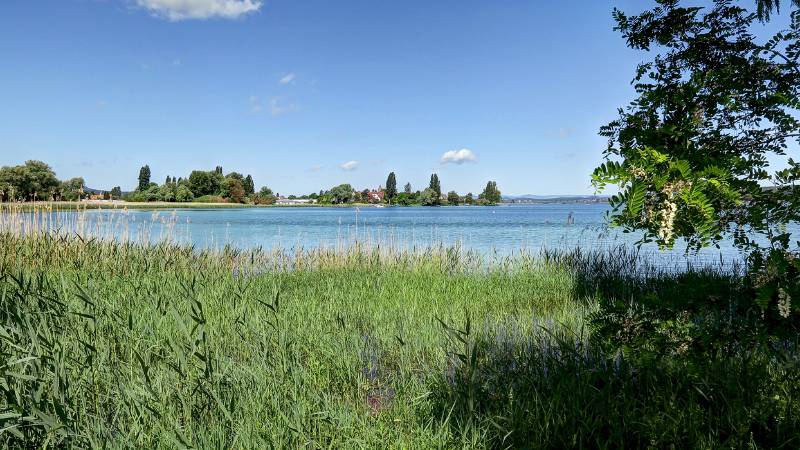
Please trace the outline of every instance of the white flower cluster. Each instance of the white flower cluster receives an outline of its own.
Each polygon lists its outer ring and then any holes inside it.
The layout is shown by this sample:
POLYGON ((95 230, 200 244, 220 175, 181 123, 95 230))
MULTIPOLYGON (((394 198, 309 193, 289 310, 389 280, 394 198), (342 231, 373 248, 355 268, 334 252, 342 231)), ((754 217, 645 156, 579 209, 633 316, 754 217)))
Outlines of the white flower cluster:
POLYGON ((778 288, 778 304, 779 314, 784 318, 788 318, 791 312, 791 296, 782 288, 778 288))

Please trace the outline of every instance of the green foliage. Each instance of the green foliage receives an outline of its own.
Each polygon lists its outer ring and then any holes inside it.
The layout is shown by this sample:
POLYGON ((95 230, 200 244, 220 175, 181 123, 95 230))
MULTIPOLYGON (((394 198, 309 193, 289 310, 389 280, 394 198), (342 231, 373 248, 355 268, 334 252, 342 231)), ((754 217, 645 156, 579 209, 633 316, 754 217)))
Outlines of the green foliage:
POLYGON ((16 166, 5 166, 0 169, 0 185, 5 200, 52 200, 58 193, 60 183, 50 166, 41 161, 29 160, 22 165, 16 166))
POLYGON ((483 203, 493 205, 502 202, 502 197, 501 193, 497 187, 497 183, 494 181, 489 181, 483 191, 479 196, 479 200, 483 200, 483 203))
POLYGON ((242 181, 236 178, 229 178, 227 184, 228 194, 227 198, 236 203, 244 203, 246 196, 242 181))
POLYGON ((331 203, 338 204, 351 202, 353 199, 353 187, 349 184, 342 184, 332 188, 329 193, 331 199, 331 203))
MULTIPOLYGON (((731 343, 724 354, 711 344, 705 358, 686 362, 668 352, 647 360, 623 352, 611 357, 586 332, 584 316, 595 312, 594 297, 629 299, 635 292, 680 292, 665 274, 629 277, 639 269, 626 254, 545 254, 543 259, 523 255, 493 263, 446 247, 413 254, 355 247, 346 251, 276 252, 232 250, 203 251, 166 244, 147 246, 37 235, 21 238, 0 233, 0 361, 0 446, 7 448, 77 447, 84 448, 296 448, 312 442, 323 447, 410 448, 795 448, 800 441, 800 384, 795 341, 775 355, 731 343)), ((721 292, 717 283, 741 286, 735 275, 696 273, 685 281, 695 299, 721 292)))
MULTIPOLYGON (((661 51, 652 61, 640 65, 634 81, 639 97, 620 113, 619 119, 602 128, 601 133, 610 139, 604 162, 591 176, 598 190, 611 183, 621 190, 611 198, 611 222, 630 231, 643 230, 642 242, 655 241, 661 248, 671 248, 678 239, 686 240, 690 249, 699 249, 729 237, 749 256, 750 281, 729 304, 709 304, 700 308, 684 294, 665 297, 656 293, 637 302, 635 311, 614 303, 600 304, 611 335, 615 324, 642 323, 637 342, 619 343, 641 352, 668 333, 690 337, 693 342, 707 341, 725 327, 716 322, 698 328, 697 318, 726 317, 732 304, 741 311, 753 311, 745 322, 751 329, 745 335, 768 341, 793 331, 791 299, 798 295, 797 250, 792 250, 789 235, 782 231, 786 223, 800 221, 800 165, 791 159, 778 171, 768 165, 771 157, 785 154, 788 143, 800 137, 800 10, 791 14, 790 28, 761 43, 751 31, 757 16, 727 1, 718 0, 710 10, 680 7, 676 0, 661 0, 658 7, 632 18, 617 10, 613 17, 631 49, 648 50, 655 46, 661 51)), ((664 350, 656 344, 655 353, 664 350)))
MULTIPOLYGON (((764 21, 768 21, 771 17, 772 11, 780 12, 780 7, 781 5, 780 0, 757 0, 757 14, 760 20, 764 21)), ((790 4, 791 4, 796 8, 800 8, 800 0, 789 0, 790 4)))
POLYGON ((220 173, 196 170, 191 172, 188 180, 190 189, 195 197, 199 197, 209 195, 216 195, 220 193, 222 181, 225 179, 220 173))
POLYGON ((74 201, 80 200, 83 193, 83 188, 85 185, 84 179, 80 177, 76 177, 62 182, 60 188, 59 200, 74 201))
POLYGON ((248 174, 244 180, 243 185, 244 191, 246 196, 251 196, 255 194, 255 187, 254 182, 252 176, 248 174))
POLYGON ((396 197, 397 193, 397 183, 395 173, 391 172, 387 178, 385 190, 385 195, 387 199, 390 202, 396 197))
POLYGON ((177 188, 175 197, 176 201, 181 202, 190 202, 194 200, 194 196, 192 192, 187 185, 179 185, 177 188))
POLYGON ((447 198, 448 204, 455 206, 459 205, 461 201, 460 197, 457 192, 453 191, 451 191, 447 194, 447 198))
POLYGON ((800 219, 800 192, 791 184, 798 179, 797 164, 790 162, 784 178, 769 176, 768 155, 783 155, 789 141, 800 135, 800 123, 796 114, 800 92, 800 13, 793 12, 790 29, 777 34, 765 43, 759 43, 750 31, 755 16, 727 1, 717 1, 711 10, 679 7, 677 0, 661 0, 657 8, 632 18, 615 9, 616 24, 632 49, 647 50, 657 46, 661 51, 651 62, 640 64, 634 82, 639 97, 620 113, 619 119, 602 128, 601 133, 609 138, 605 162, 593 173, 593 183, 599 190, 610 184, 618 186, 621 193, 612 197, 612 222, 629 230, 644 230, 643 242, 654 241, 663 247, 671 247, 679 237, 685 239, 693 249, 707 246, 735 232, 738 244, 744 248, 755 246, 751 233, 766 233, 783 223, 800 219), (760 185, 768 181, 776 185, 775 189, 765 189, 760 185))
POLYGON ((440 181, 438 175, 434 173, 431 176, 428 190, 432 191, 434 200, 433 203, 427 203, 423 202, 423 204, 432 204, 436 205, 440 204, 441 193, 441 186, 440 181))
POLYGON ((148 165, 144 165, 146 166, 141 167, 138 178, 138 185, 137 190, 142 192, 148 189, 149 185, 150 185, 151 171, 148 165))
POLYGON ((440 201, 438 196, 434 190, 430 188, 427 188, 419 194, 418 199, 419 203, 424 206, 434 206, 439 205, 440 201))

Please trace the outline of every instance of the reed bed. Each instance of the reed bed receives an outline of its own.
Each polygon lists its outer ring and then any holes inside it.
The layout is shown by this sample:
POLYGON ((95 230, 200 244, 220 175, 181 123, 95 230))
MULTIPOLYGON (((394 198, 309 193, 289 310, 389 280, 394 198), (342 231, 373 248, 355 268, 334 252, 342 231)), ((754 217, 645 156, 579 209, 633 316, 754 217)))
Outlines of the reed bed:
MULTIPOLYGON (((596 295, 609 295, 607 287, 583 276, 587 267, 615 267, 593 254, 517 255, 488 261, 478 254, 443 246, 402 252, 390 247, 349 245, 342 248, 298 250, 217 248, 205 251, 165 239, 155 243, 79 232, 39 219, 39 223, 3 222, 0 246, 0 446, 11 448, 85 447, 98 448, 442 448, 689 447, 693 448, 798 446, 798 375, 789 359, 778 363, 760 354, 710 359, 706 368, 669 361, 644 366, 621 354, 608 354, 593 344, 587 318, 596 312, 596 295)), ((624 276, 668 281, 671 274, 632 271, 624 276)), ((623 252, 609 256, 624 265, 639 263, 623 252)))

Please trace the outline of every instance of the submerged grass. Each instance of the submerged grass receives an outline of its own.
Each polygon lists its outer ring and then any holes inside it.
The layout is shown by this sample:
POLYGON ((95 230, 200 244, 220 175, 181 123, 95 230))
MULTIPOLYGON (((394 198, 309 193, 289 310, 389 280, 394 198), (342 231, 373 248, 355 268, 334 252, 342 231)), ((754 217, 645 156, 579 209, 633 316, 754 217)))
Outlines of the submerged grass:
MULTIPOLYGON (((591 343, 585 318, 595 311, 595 295, 609 295, 588 289, 574 262, 592 255, 515 257, 489 263, 474 254, 443 248, 412 252, 358 248, 298 252, 217 250, 208 252, 171 244, 139 245, 41 233, 24 236, 0 232, 0 442, 4 447, 285 448, 601 447, 796 447, 799 427, 797 370, 792 360, 774 361, 760 353, 711 358, 705 367, 667 360, 644 367, 620 355, 606 355, 591 343)), ((671 277, 653 272, 645 277, 671 277)))

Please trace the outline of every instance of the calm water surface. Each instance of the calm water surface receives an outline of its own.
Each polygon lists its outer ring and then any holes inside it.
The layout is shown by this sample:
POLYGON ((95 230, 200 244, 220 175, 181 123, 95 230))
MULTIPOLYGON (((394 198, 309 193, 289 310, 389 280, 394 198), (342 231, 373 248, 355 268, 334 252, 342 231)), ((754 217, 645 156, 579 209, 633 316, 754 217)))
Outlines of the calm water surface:
MULTIPOLYGON (((115 223, 115 234, 148 239, 155 241, 167 236, 180 242, 190 243, 200 248, 220 247, 227 244, 241 249, 256 247, 294 249, 345 245, 356 241, 373 245, 389 245, 407 249, 438 245, 460 245, 465 249, 502 256, 521 251, 537 252, 542 249, 568 249, 572 248, 601 249, 626 243, 634 244, 639 236, 607 228, 604 215, 608 208, 606 204, 549 204, 545 205, 508 205, 492 207, 314 208, 267 208, 154 211, 129 210, 124 215, 118 211, 88 211, 85 218, 89 225, 109 221, 115 223)), ((710 263, 736 260, 738 254, 730 243, 723 243, 720 249, 707 249, 688 259, 710 263)), ((652 245, 643 248, 655 258, 676 262, 686 261, 685 246, 677 245, 675 250, 661 255, 652 245)))

